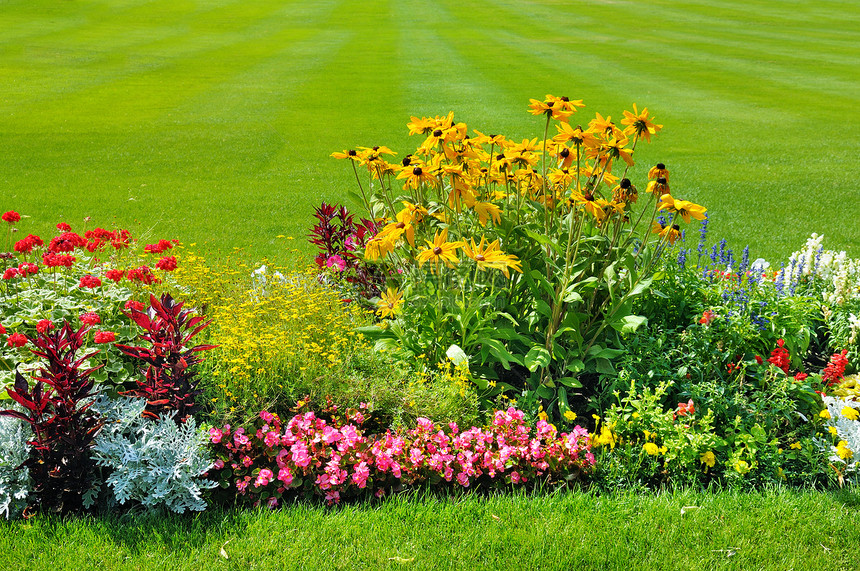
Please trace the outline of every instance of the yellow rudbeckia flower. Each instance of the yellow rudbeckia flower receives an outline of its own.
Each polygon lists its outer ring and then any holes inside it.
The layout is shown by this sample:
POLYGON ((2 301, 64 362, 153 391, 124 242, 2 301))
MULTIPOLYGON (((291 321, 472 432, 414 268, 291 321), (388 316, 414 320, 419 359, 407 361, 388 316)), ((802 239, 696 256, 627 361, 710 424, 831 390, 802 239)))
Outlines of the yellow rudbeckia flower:
POLYGON ((445 263, 448 267, 452 267, 460 261, 456 255, 456 250, 464 245, 463 242, 458 241, 452 242, 447 242, 448 234, 447 228, 440 233, 436 231, 433 241, 426 240, 427 248, 421 251, 417 257, 420 266, 429 261, 433 263, 434 267, 434 271, 438 271, 439 262, 445 263))
POLYGON ((666 210, 670 212, 677 213, 686 223, 690 223, 691 217, 699 220, 703 220, 707 209, 701 206, 688 201, 678 200, 673 197, 669 194, 664 194, 661 199, 659 210, 666 210))
POLYGON ((381 299, 377 304, 377 314, 382 318, 391 317, 393 318, 400 310, 400 308, 404 302, 401 291, 394 287, 388 287, 386 292, 384 292, 380 295, 381 299))

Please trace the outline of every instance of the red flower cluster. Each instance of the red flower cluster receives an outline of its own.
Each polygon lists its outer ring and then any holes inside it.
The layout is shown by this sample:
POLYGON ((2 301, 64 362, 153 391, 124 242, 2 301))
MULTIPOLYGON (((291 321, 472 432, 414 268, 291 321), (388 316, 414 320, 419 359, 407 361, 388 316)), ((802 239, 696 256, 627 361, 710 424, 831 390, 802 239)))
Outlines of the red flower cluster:
POLYGON ((156 264, 156 268, 165 271, 170 272, 176 269, 177 265, 177 261, 175 256, 168 256, 160 259, 156 264))
POLYGON ((86 249, 91 252, 98 250, 102 250, 106 244, 110 243, 115 249, 127 248, 131 243, 131 233, 127 230, 123 229, 112 232, 101 228, 97 228, 94 230, 85 232, 85 237, 87 241, 86 249))
POLYGON ((50 252, 45 252, 42 257, 43 262, 46 267, 56 267, 60 266, 71 267, 76 260, 75 256, 57 254, 50 252))
POLYGON ((153 273, 151 268, 145 265, 127 271, 127 279, 130 281, 139 281, 145 285, 149 285, 160 282, 153 273))
POLYGON ((839 353, 832 355, 830 361, 822 373, 822 379, 828 386, 832 386, 839 383, 839 382, 844 376, 845 369, 848 364, 847 356, 847 349, 844 349, 839 353))
POLYGON ((7 339, 7 343, 9 347, 16 348, 22 347, 27 344, 28 340, 26 336, 20 333, 15 333, 10 335, 7 339))
POLYGON ((2 220, 10 224, 13 224, 21 220, 20 214, 14 211, 8 211, 2 215, 2 220))
POLYGON ((178 243, 178 240, 168 240, 160 239, 157 244, 149 244, 144 247, 144 252, 149 253, 163 253, 163 252, 173 248, 174 243, 178 243))
POLYGON ((79 287, 84 288, 94 288, 102 286, 101 280, 97 277, 90 275, 84 275, 80 280, 79 287))
POLYGON ((49 252, 56 253, 67 252, 71 252, 78 248, 84 248, 87 244, 86 239, 75 233, 71 232, 66 232, 53 238, 49 244, 48 248, 49 252))
POLYGON ((111 269, 106 271, 105 276, 106 279, 119 283, 117 282, 121 281, 125 275, 124 270, 116 269, 111 269))
POLYGON ((87 312, 79 316, 80 321, 85 324, 91 326, 102 323, 98 314, 91 312, 87 312))
POLYGON ((14 246, 14 251, 21 253, 29 253, 36 247, 40 247, 44 245, 44 243, 40 237, 29 233, 27 237, 16 242, 14 246))
POLYGON ((39 268, 36 264, 28 263, 23 263, 16 267, 11 267, 6 269, 2 277, 5 281, 11 279, 18 277, 26 277, 38 273, 39 268))
POLYGON ((7 332, 5 328, 1 323, 0 325, 0 335, 3 335, 7 332))
POLYGON ((71 232, 72 229, 70 225, 66 223, 62 222, 61 222, 56 225, 57 229, 58 229, 64 232, 71 232))
POLYGON ((709 325, 716 316, 716 314, 710 310, 705 310, 702 316, 699 320, 699 324, 705 325, 709 325))
POLYGON ((29 275, 33 275, 37 274, 39 270, 39 266, 35 264, 31 263, 21 263, 18 268, 19 275, 25 277, 29 275))
POLYGON ((789 371, 790 361, 790 356, 788 350, 784 348, 784 340, 780 338, 777 342, 778 347, 773 350, 769 359, 768 357, 768 362, 781 369, 787 375, 789 371))
POLYGON ((129 311, 138 311, 143 312, 145 308, 144 304, 138 301, 133 300, 129 300, 124 304, 124 308, 129 311))
POLYGON ((97 331, 94 336, 94 342, 98 344, 111 343, 115 341, 115 333, 108 331, 97 331))
POLYGON ((692 416, 695 412, 695 407, 691 398, 687 403, 678 403, 677 412, 675 418, 679 417, 692 416))
POLYGON ((44 319, 37 322, 36 328, 38 333, 43 334, 52 329, 53 329, 54 325, 50 319, 44 319))

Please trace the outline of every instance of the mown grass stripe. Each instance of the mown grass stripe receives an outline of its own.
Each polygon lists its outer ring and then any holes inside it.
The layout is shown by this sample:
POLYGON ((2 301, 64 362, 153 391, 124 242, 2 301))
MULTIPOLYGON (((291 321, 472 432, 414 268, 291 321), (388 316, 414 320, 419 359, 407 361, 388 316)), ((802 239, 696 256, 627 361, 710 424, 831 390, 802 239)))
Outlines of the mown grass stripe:
POLYGON ((639 162, 668 161, 685 193, 710 207, 716 236, 750 242, 756 255, 785 254, 797 248, 811 231, 824 232, 834 247, 860 248, 860 228, 834 220, 834 209, 860 209, 860 201, 847 176, 858 150, 858 140, 844 135, 855 131, 858 84, 850 58, 858 47, 858 19, 845 2, 618 2, 578 3, 464 0, 428 4, 411 0, 373 4, 345 1, 176 2, 103 0, 66 4, 8 1, 0 12, 0 77, 5 87, 0 102, 0 132, 4 136, 3 179, 11 206, 39 218, 35 231, 47 231, 61 210, 71 218, 117 216, 118 224, 175 225, 187 242, 209 240, 226 247, 251 244, 261 256, 280 253, 276 234, 303 235, 312 206, 323 198, 344 201, 353 173, 328 157, 332 151, 363 144, 388 144, 403 154, 415 147, 403 128, 410 115, 456 113, 458 120, 516 138, 541 136, 541 126, 525 110, 529 98, 561 92, 586 99, 585 122, 597 110, 616 117, 633 102, 649 106, 666 128, 653 146, 637 150, 639 162), (215 222, 222 212, 232 223, 215 222))

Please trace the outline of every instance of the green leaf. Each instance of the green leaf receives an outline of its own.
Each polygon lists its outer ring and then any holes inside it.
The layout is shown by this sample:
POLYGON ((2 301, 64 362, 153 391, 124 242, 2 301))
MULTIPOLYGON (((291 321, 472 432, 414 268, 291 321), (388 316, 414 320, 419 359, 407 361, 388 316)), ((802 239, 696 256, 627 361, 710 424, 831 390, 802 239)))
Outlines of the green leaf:
POLYGON ((536 390, 537 395, 545 399, 551 399, 554 395, 554 391, 546 386, 540 385, 536 390))
POLYGON ((573 303, 582 302, 583 300, 582 296, 574 290, 574 286, 569 286, 565 292, 563 298, 563 302, 568 303, 573 303))
POLYGON ((643 293, 649 289, 651 284, 653 280, 653 276, 640 281, 628 294, 628 297, 634 297, 639 295, 643 293))
POLYGON ((767 439, 767 436, 763 428, 757 423, 750 428, 750 433, 757 442, 761 443, 765 443, 767 439))
POLYGON ((521 360, 510 353, 501 342, 495 339, 481 338, 477 342, 482 345, 482 354, 485 360, 487 351, 491 354, 502 364, 505 369, 510 370, 510 362, 522 365, 521 360))
POLYGON ((530 285, 530 288, 534 296, 540 296, 540 288, 545 292, 549 298, 553 298, 555 294, 552 285, 547 281, 546 276, 537 270, 533 270, 525 274, 530 285))
POLYGON ((627 351, 620 349, 616 349, 604 348, 598 345, 594 345, 589 351, 589 355, 598 358, 613 359, 623 354, 627 351), (594 351, 596 347, 598 350, 594 351))
POLYGON ((568 377, 563 377, 555 379, 556 382, 570 388, 581 388, 582 384, 577 377, 573 377, 567 376, 568 377))
POLYGON ((541 299, 537 300, 537 312, 547 318, 550 318, 552 314, 552 311, 548 303, 541 299))
POLYGON ((633 333, 641 326, 647 323, 647 317, 635 315, 627 315, 612 323, 612 327, 616 330, 622 333, 633 333))
POLYGON ((354 331, 363 335, 371 340, 378 339, 391 336, 387 329, 383 329, 374 325, 370 326, 364 326, 355 328, 354 331))
POLYGON ((596 361, 596 366, 597 372, 603 374, 612 375, 616 374, 616 370, 614 368, 612 364, 608 359, 604 358, 598 358, 596 361))
POLYGON ((582 371, 585 369, 585 365, 583 361, 579 359, 573 359, 565 368, 570 372, 577 373, 582 371))
POLYGON ((533 346, 525 357, 524 364, 531 372, 535 372, 538 368, 545 367, 550 363, 551 356, 548 350, 542 346, 533 346))
POLYGON ((526 234, 531 238, 540 244, 544 246, 549 246, 558 254, 562 254, 561 249, 557 243, 551 238, 545 235, 529 230, 525 230, 526 234))

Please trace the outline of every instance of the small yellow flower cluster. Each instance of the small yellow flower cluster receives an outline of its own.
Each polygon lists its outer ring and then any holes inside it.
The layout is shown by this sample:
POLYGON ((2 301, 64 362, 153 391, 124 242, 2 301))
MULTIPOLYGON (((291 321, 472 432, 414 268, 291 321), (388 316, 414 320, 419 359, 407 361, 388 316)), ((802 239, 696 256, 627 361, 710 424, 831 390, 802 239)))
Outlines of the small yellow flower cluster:
POLYGON ((225 404, 238 407, 263 406, 276 400, 291 377, 314 375, 343 366, 355 351, 366 346, 366 341, 354 329, 366 322, 367 317, 360 309, 344 305, 337 293, 318 282, 311 267, 299 271, 276 268, 264 274, 255 282, 251 277, 255 272, 241 260, 233 260, 221 267, 209 267, 203 258, 186 252, 183 256, 182 272, 175 276, 178 282, 188 290, 195 304, 204 309, 213 323, 207 330, 208 342, 219 346, 207 359, 215 384, 223 396, 225 404))

